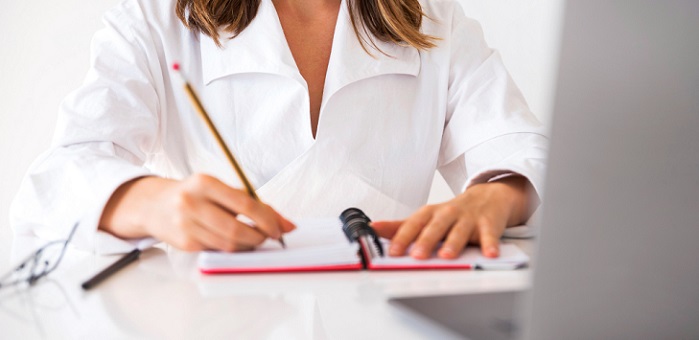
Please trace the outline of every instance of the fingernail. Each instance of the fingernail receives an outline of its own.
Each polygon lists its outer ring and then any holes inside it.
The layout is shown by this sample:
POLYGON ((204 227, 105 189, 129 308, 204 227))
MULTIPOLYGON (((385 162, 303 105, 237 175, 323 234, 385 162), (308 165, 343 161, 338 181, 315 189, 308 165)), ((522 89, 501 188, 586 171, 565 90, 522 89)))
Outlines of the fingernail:
POLYGON ((498 255, 498 248, 494 246, 490 246, 487 248, 487 252, 488 256, 495 257, 499 256, 498 255))
POLYGON ((448 246, 443 246, 440 250, 441 255, 444 257, 454 257, 456 254, 455 250, 448 246))
POLYGON ((392 256, 397 256, 401 255, 403 250, 402 248, 403 247, 398 244, 391 244, 390 248, 389 249, 389 254, 392 256))
POLYGON ((427 252, 424 246, 415 246, 411 251, 411 255, 414 257, 419 258, 423 258, 427 257, 427 252))

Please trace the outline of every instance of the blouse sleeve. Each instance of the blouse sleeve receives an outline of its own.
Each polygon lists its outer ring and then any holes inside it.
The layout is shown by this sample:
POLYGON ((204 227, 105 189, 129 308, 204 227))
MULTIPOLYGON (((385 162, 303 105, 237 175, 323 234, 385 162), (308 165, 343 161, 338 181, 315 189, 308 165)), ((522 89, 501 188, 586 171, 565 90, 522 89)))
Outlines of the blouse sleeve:
POLYGON ((475 21, 465 17, 460 6, 455 6, 450 42, 450 67, 447 109, 447 117, 439 157, 438 169, 456 195, 470 186, 507 174, 518 174, 526 176, 541 197, 548 140, 545 133, 546 128, 531 112, 521 93, 506 70, 498 53, 485 43, 480 25, 475 21))
POLYGON ((97 229, 103 208, 117 187, 129 180, 151 174, 143 165, 158 146, 159 106, 152 70, 157 70, 157 54, 149 41, 148 29, 138 16, 143 15, 127 2, 104 15, 105 27, 94 36, 91 49, 91 65, 83 85, 67 97, 60 106, 54 138, 50 150, 41 155, 31 166, 11 207, 11 223, 16 233, 29 233, 44 238, 65 238, 74 224, 80 222, 72 241, 76 247, 99 253, 113 253, 129 251, 135 245, 97 229))

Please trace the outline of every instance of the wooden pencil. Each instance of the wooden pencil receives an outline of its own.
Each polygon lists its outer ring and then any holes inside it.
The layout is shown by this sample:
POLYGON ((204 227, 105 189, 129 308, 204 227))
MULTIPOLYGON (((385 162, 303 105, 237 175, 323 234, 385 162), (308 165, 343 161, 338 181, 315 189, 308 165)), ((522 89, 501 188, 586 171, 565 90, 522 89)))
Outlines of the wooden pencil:
MULTIPOLYGON (((259 201, 259 198, 256 193, 254 188, 245 175, 242 169, 229 149, 207 113, 198 97, 191 86, 184 77, 178 63, 173 64, 173 69, 181 76, 185 90, 192 104, 199 115, 205 123, 214 137, 217 143, 224 153, 231 166, 234 168, 237 175, 245 187, 248 194, 255 200, 259 201)), ((287 248, 282 236, 280 236, 279 241, 283 248, 287 248)))

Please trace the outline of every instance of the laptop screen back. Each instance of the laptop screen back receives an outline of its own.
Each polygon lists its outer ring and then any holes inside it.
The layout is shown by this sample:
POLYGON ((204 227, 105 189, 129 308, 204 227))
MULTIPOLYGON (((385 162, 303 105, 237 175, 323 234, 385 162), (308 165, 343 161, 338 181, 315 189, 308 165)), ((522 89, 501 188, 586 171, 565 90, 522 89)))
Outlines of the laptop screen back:
POLYGON ((657 0, 569 0, 566 8, 544 207, 527 328, 527 339, 582 339, 699 338, 699 0, 657 0))

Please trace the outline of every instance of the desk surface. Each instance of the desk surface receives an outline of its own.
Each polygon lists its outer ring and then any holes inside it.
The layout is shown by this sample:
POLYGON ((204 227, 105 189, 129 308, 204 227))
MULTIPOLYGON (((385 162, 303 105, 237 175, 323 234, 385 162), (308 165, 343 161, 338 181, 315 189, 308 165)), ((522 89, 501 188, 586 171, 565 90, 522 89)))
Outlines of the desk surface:
MULTIPOLYGON (((56 271, 29 290, 7 289, 0 290, 0 332, 2 338, 119 338, 207 338, 306 339, 392 338, 409 339, 454 337, 449 331, 428 321, 409 314, 386 302, 389 297, 399 296, 525 289, 529 284, 529 270, 505 271, 459 271, 347 272, 288 274, 262 274, 209 276, 200 274, 195 267, 196 255, 162 247, 147 250, 137 262, 124 269, 90 292, 81 291, 80 283, 115 260, 115 256, 98 256, 75 250, 69 251, 56 271)), ((43 241, 25 237, 11 237, 4 231, 0 236, 0 273, 4 273, 25 254, 41 245, 43 241)), ((531 241, 512 241, 531 255, 531 241)))

